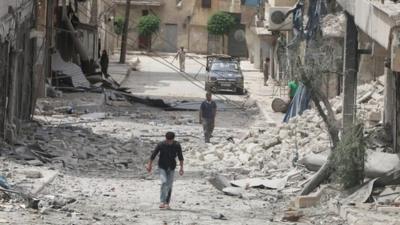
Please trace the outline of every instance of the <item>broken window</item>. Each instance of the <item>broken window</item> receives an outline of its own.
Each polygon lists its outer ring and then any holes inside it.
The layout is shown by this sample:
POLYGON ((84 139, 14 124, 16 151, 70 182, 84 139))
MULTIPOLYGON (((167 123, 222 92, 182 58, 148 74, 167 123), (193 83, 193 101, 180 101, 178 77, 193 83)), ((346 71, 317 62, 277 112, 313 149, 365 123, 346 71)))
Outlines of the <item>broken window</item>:
POLYGON ((202 0, 202 8, 211 8, 211 0, 202 0))

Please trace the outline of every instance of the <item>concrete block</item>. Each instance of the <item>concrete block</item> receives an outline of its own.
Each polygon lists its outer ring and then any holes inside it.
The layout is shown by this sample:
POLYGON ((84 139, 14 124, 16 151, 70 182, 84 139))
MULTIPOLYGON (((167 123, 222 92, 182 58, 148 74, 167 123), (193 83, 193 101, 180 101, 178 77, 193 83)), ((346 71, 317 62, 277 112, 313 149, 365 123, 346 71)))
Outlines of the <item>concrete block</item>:
POLYGON ((325 186, 321 188, 316 192, 306 196, 297 196, 294 203, 296 208, 306 208, 311 207, 317 205, 320 201, 322 194, 325 188, 325 186))
POLYGON ((369 112, 368 115, 368 119, 369 121, 378 122, 381 120, 381 112, 379 111, 371 111, 373 112, 369 112))
POLYGON ((297 222, 300 218, 304 216, 304 213, 302 211, 294 210, 288 209, 290 210, 286 210, 284 213, 282 220, 283 221, 297 222))
POLYGON ((27 171, 23 171, 23 174, 27 177, 25 178, 38 179, 43 177, 40 171, 36 171, 28 170, 27 171))
POLYGON ((300 208, 306 208, 314 206, 318 204, 320 199, 320 196, 298 196, 295 201, 295 207, 300 208))

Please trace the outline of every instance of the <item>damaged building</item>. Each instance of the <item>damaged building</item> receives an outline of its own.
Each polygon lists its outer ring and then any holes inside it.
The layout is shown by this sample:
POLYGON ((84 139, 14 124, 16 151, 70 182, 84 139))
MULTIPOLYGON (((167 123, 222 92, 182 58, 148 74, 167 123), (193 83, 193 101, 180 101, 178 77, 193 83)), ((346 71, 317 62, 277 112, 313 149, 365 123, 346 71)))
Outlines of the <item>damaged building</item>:
POLYGON ((44 22, 39 15, 42 15, 45 5, 45 1, 24 0, 24 1, 5 0, 0 2, 0 21, 1 25, 0 38, 0 64, 0 83, 1 87, 0 100, 0 134, 1 138, 12 143, 16 141, 17 134, 25 121, 30 120, 35 108, 35 102, 38 96, 43 96, 44 90, 44 69, 46 61, 44 59, 44 22))
POLYGON ((399 93, 397 72, 398 66, 397 24, 400 10, 398 4, 392 1, 370 1, 366 0, 350 1, 304 1, 303 5, 299 6, 300 1, 290 0, 278 0, 274 1, 261 1, 258 5, 258 12, 249 30, 248 37, 248 47, 251 61, 256 69, 262 69, 263 62, 266 57, 270 58, 269 73, 281 86, 285 86, 289 80, 299 76, 296 61, 292 56, 299 56, 303 61, 307 54, 314 54, 321 63, 334 62, 329 65, 323 64, 326 71, 319 81, 321 90, 328 97, 342 96, 342 102, 345 107, 345 115, 342 124, 352 124, 355 120, 358 108, 355 100, 357 96, 356 86, 363 84, 384 79, 385 92, 384 103, 384 109, 374 109, 367 117, 375 117, 374 121, 383 121, 391 139, 394 151, 398 153, 399 145, 399 93), (313 53, 305 52, 311 35, 320 35, 325 47, 313 53), (291 14, 285 19, 281 19, 288 11, 300 7, 301 17, 303 21, 301 26, 297 25, 291 14), (304 36, 296 41, 295 29, 301 29, 304 36), (314 34, 313 30, 315 26, 320 26, 320 33, 314 34), (322 51, 327 53, 321 56, 322 51), (346 46, 352 42, 352 46, 346 46), (346 71, 356 71, 350 73, 346 71))
POLYGON ((52 26, 50 26, 52 34, 51 40, 52 44, 50 49, 52 70, 52 85, 67 87, 76 87, 89 88, 90 84, 87 79, 87 76, 94 75, 100 75, 98 61, 100 57, 100 52, 104 49, 111 53, 112 45, 115 35, 111 30, 112 24, 110 11, 114 8, 113 4, 106 1, 71 1, 61 0, 59 1, 52 1, 51 11, 52 17, 50 18, 52 26))
POLYGON ((98 64, 100 51, 104 49, 111 53, 117 36, 112 31, 113 24, 111 11, 116 7, 111 1, 54 0, 27 0, 21 1, 7 0, 0 3, 0 20, 2 27, 0 34, 1 62, 0 82, 1 86, 0 103, 0 132, 1 138, 9 142, 14 142, 23 122, 31 119, 35 109, 36 98, 46 96, 46 86, 87 88, 91 85, 88 80, 89 75, 98 75, 100 70, 98 64))

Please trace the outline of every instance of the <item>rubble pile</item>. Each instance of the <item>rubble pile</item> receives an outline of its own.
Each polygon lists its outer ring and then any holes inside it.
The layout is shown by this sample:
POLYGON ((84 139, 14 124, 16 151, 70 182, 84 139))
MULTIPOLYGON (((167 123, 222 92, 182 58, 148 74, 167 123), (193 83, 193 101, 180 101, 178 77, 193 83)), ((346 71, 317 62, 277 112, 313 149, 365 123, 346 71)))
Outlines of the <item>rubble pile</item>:
POLYGON ((322 20, 321 26, 324 38, 325 37, 344 37, 345 31, 345 24, 346 18, 344 14, 345 13, 338 13, 336 14, 329 14, 325 16, 322 20))
MULTIPOLYGON (((384 86, 382 81, 383 77, 380 77, 377 81, 373 81, 369 83, 364 84, 357 87, 357 115, 360 120, 365 121, 367 126, 374 126, 381 121, 382 117, 382 110, 384 106, 384 86)), ((330 100, 330 101, 334 110, 337 114, 337 120, 342 118, 341 112, 342 112, 342 96, 338 96, 330 100)))
MULTIPOLYGON (((191 151, 192 157, 196 159, 194 164, 217 170, 224 168, 244 168, 250 172, 250 175, 259 176, 264 176, 271 171, 280 170, 287 170, 295 166, 297 161, 310 153, 327 155, 331 146, 330 139, 325 125, 315 109, 305 111, 302 115, 291 119, 289 123, 267 128, 258 128, 252 129, 243 139, 234 139, 235 143, 225 140, 221 140, 217 145, 211 145, 203 150, 191 151)), ((377 139, 383 135, 381 130, 375 126, 380 122, 381 118, 371 121, 371 113, 377 112, 380 116, 380 111, 383 107, 383 92, 384 88, 380 80, 358 86, 357 114, 365 121, 368 128, 365 132, 375 135, 377 139)), ((336 119, 341 120, 341 105, 342 101, 340 96, 330 100, 332 106, 336 113, 336 119)), ((385 152, 386 147, 381 138, 379 143, 376 141, 368 142, 368 148, 375 150, 378 146, 385 152)))
POLYGON ((196 158, 194 164, 217 170, 224 168, 244 168, 250 171, 252 175, 265 176, 269 171, 280 170, 286 171, 295 165, 298 159, 310 153, 320 153, 329 149, 330 145, 329 137, 324 127, 325 126, 322 120, 313 110, 306 110, 303 115, 292 119, 288 124, 283 124, 278 127, 271 127, 267 129, 252 129, 243 139, 234 139, 235 143, 227 140, 222 140, 219 144, 211 145, 207 148, 189 152, 191 154, 190 158, 196 158))
POLYGON ((147 151, 142 149, 150 149, 151 147, 148 143, 136 138, 131 138, 124 141, 108 136, 96 134, 89 128, 85 128, 72 126, 38 126, 30 124, 29 128, 23 130, 19 143, 20 146, 15 148, 13 155, 16 159, 25 160, 26 164, 40 166, 47 163, 55 167, 60 167, 66 169, 72 169, 89 170, 95 168, 99 170, 130 169, 136 169, 142 166, 142 160, 147 151))

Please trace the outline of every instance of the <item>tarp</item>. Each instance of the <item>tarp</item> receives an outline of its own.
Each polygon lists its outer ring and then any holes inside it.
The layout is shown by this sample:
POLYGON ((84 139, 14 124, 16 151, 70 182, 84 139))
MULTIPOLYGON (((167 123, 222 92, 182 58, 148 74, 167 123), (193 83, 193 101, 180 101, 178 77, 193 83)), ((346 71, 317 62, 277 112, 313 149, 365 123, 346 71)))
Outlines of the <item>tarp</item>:
POLYGON ((304 85, 300 83, 300 86, 299 86, 293 99, 289 105, 283 121, 287 123, 290 119, 291 118, 302 114, 309 107, 309 103, 311 98, 311 93, 304 85))

